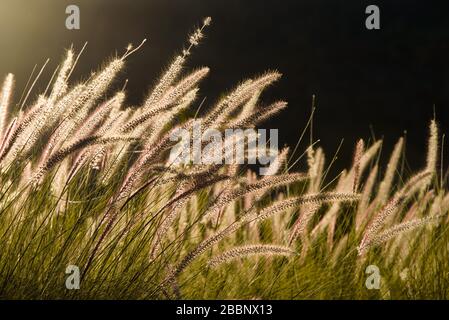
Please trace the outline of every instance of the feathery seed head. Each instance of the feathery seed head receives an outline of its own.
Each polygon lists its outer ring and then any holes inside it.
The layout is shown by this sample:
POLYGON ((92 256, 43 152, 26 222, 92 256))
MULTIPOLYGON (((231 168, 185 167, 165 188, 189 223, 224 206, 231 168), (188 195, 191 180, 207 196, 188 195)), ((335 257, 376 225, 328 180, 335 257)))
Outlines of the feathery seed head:
POLYGON ((12 95, 14 81, 14 77, 13 74, 9 73, 6 77, 3 84, 0 94, 0 140, 2 140, 4 131, 5 131, 8 124, 7 122, 9 114, 9 109, 8 111, 10 99, 12 95))
POLYGON ((357 144, 356 147, 354 154, 353 162, 354 172, 354 177, 353 192, 355 193, 358 187, 359 178, 360 174, 360 163, 364 150, 364 143, 363 139, 360 139, 357 144))
POLYGON ((206 17, 203 21, 203 25, 199 28, 198 28, 190 35, 188 40, 189 44, 188 48, 183 50, 183 56, 185 57, 189 55, 190 55, 190 50, 194 47, 199 45, 200 41, 204 36, 203 31, 206 26, 209 26, 212 20, 210 17, 206 17))
POLYGON ((169 68, 161 78, 159 82, 153 90, 148 98, 144 104, 144 108, 152 108, 154 104, 158 102, 167 91, 174 82, 179 76, 185 62, 185 56, 177 56, 171 64, 169 68))
POLYGON ((437 171, 436 170, 436 165, 438 157, 438 127, 435 120, 431 120, 429 131, 430 131, 428 143, 427 160, 426 167, 426 171, 433 172, 437 171))
POLYGON ((223 253, 209 260, 208 266, 212 267, 216 267, 222 264, 227 263, 233 260, 245 257, 257 255, 272 256, 280 255, 281 256, 290 256, 296 253, 288 247, 273 245, 267 245, 259 244, 257 245, 248 245, 234 248, 223 253))
POLYGON ((203 21, 204 26, 209 26, 211 24, 212 18, 210 17, 206 17, 203 21))
POLYGON ((439 214, 435 216, 429 216, 424 218, 416 219, 404 222, 392 227, 377 235, 376 235, 369 241, 362 243, 357 248, 359 257, 364 254, 372 247, 379 245, 401 234, 412 230, 424 225, 428 224, 441 217, 439 214))

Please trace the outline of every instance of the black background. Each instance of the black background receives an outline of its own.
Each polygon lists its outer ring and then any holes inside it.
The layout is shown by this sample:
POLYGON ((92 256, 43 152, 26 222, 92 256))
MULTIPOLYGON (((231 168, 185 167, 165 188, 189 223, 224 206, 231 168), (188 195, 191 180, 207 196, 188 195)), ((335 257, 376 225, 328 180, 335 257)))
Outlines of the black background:
POLYGON ((282 98, 290 103, 288 109, 262 126, 279 129, 280 142, 294 146, 309 117, 312 95, 316 94, 318 107, 314 123, 314 136, 324 148, 330 160, 341 140, 345 139, 336 168, 341 169, 349 164, 355 142, 359 138, 384 137, 384 158, 399 137, 407 130, 407 156, 412 168, 416 169, 424 164, 428 122, 433 117, 434 109, 442 131, 446 132, 449 121, 449 7, 446 1, 389 1, 257 0, 69 0, 0 0, 0 77, 11 71, 17 78, 17 99, 34 65, 43 63, 48 56, 51 60, 49 67, 38 87, 43 88, 71 42, 78 51, 86 40, 90 42, 72 79, 82 79, 117 52, 121 54, 129 41, 137 45, 144 37, 149 39, 143 50, 129 58, 126 72, 116 84, 119 88, 128 77, 128 104, 138 104, 162 71, 186 43, 186 37, 207 16, 212 16, 213 21, 200 47, 195 49, 189 61, 189 67, 210 66, 211 73, 201 86, 201 95, 206 98, 206 106, 214 103, 222 93, 232 89, 240 80, 259 74, 268 69, 276 69, 283 73, 283 78, 262 97, 265 104, 282 98), (81 29, 69 31, 65 27, 65 9, 68 4, 78 4, 81 12, 81 29), (381 30, 366 30, 365 25, 365 9, 371 3, 380 7, 381 30))

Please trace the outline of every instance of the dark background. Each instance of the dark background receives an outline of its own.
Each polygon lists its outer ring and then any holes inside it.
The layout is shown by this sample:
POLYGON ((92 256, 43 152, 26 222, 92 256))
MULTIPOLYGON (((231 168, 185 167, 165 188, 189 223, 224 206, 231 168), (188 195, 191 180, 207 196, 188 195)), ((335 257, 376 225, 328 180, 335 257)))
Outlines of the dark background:
POLYGON ((39 87, 43 88, 71 42, 78 51, 85 41, 89 42, 72 79, 85 78, 102 63, 117 52, 122 53, 129 41, 137 45, 144 38, 150 39, 143 49, 128 60, 126 72, 116 84, 119 88, 128 77, 129 104, 138 104, 162 71, 185 44, 187 35, 208 15, 212 16, 213 22, 206 32, 206 39, 194 51, 189 61, 189 67, 210 66, 211 73, 201 86, 201 95, 206 98, 206 106, 214 103, 222 93, 232 88, 241 80, 269 69, 276 69, 283 73, 283 78, 262 97, 265 103, 280 99, 289 101, 288 109, 263 126, 279 129, 280 142, 294 146, 309 117, 313 93, 317 96, 317 109, 314 125, 314 138, 320 140, 329 161, 343 137, 344 141, 336 168, 341 169, 349 164, 356 138, 384 137, 384 159, 399 137, 407 130, 407 157, 412 168, 417 169, 424 164, 428 122, 435 112, 442 131, 447 132, 449 121, 449 6, 443 1, 409 1, 251 0, 134 0, 130 1, 106 0, 0 0, 0 77, 11 71, 17 76, 16 99, 20 94, 34 65, 41 65, 48 56, 52 61, 39 87), (81 30, 67 30, 65 26, 65 7, 70 4, 79 5, 81 12, 81 30), (365 25, 365 9, 371 3, 380 7, 381 30, 366 30, 365 25))

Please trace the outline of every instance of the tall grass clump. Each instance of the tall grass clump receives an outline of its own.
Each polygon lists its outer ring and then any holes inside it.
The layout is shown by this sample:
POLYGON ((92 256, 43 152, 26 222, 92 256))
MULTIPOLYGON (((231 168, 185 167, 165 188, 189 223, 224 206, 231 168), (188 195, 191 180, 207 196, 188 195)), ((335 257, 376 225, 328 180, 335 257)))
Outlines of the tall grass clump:
MULTIPOLYGON (((22 100, 14 101, 14 75, 7 74, 0 92, 0 299, 81 299, 262 298, 266 299, 337 298, 449 298, 448 283, 448 221, 449 199, 440 158, 440 135, 436 120, 431 120, 426 163, 419 172, 409 173, 401 166, 406 142, 404 137, 399 139, 385 168, 379 155, 383 141, 356 141, 352 164, 330 182, 327 177, 332 162, 326 166, 325 152, 312 141, 306 150, 308 170, 304 173, 292 172, 291 167, 303 157, 287 147, 275 153, 274 159, 260 176, 243 164, 214 164, 177 163, 172 151, 175 144, 171 137, 175 131, 192 129, 195 120, 201 119, 205 129, 254 128, 286 107, 286 102, 261 103, 262 93, 281 78, 280 72, 270 71, 243 81, 211 106, 199 109, 200 84, 210 71, 206 66, 189 72, 186 61, 200 43, 212 19, 208 18, 189 36, 186 48, 176 55, 139 107, 126 106, 126 86, 116 92, 112 90, 127 62, 140 47, 128 46, 125 53, 112 59, 85 81, 74 83, 71 75, 81 53, 70 49, 45 90, 33 99, 34 85, 42 74, 43 67, 22 100), (376 264, 382 273, 381 290, 368 290, 365 286, 365 267, 376 264), (80 271, 80 290, 66 288, 67 266, 77 266, 80 271)), ((230 141, 225 141, 222 152, 230 141)))

